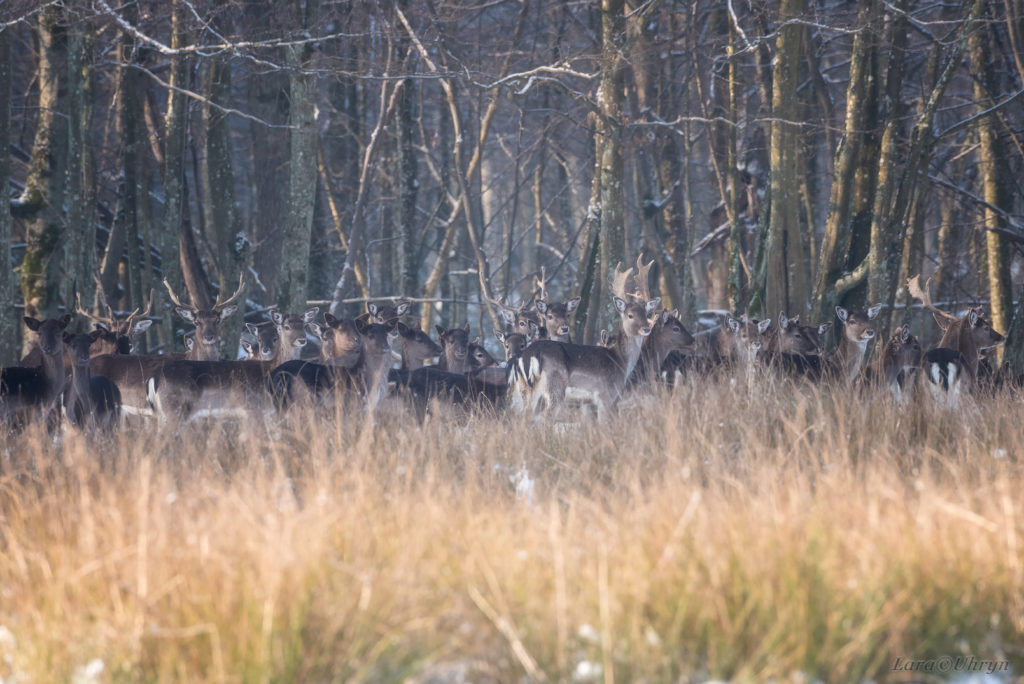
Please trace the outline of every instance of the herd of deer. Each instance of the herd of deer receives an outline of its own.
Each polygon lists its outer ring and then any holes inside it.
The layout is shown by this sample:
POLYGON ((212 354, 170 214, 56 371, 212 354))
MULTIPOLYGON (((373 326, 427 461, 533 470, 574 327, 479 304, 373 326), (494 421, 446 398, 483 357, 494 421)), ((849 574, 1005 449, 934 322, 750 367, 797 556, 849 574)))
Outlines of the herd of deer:
POLYGON ((421 412, 433 398, 462 405, 483 404, 557 417, 567 402, 592 404, 600 421, 622 396, 658 382, 671 386, 685 376, 730 373, 748 378, 774 373, 889 392, 902 401, 923 386, 949 404, 983 377, 987 353, 1004 341, 978 307, 957 318, 935 308, 915 277, 909 289, 932 312, 944 333, 938 347, 926 352, 905 324, 880 349, 875 365, 864 365, 880 305, 859 313, 835 307, 841 330, 839 347, 826 353, 823 340, 832 323, 808 326, 782 312, 777 321, 727 317, 716 327, 691 336, 675 311, 664 310, 648 288, 650 265, 638 258, 636 270, 617 267, 611 290, 620 325, 614 333, 602 332, 601 345, 574 344, 570 338, 570 320, 581 299, 549 303, 541 278, 541 294, 532 309, 500 307, 507 329, 494 331, 506 354, 500 364, 465 327, 436 327, 437 341, 405 318, 410 305, 369 305, 365 315, 341 319, 312 308, 299 315, 271 311, 268 323, 248 324, 240 344, 249 358, 227 362, 219 358, 222 322, 234 313, 243 284, 231 297, 206 309, 181 302, 167 285, 176 312, 195 327, 186 335, 186 354, 133 355, 133 340, 150 326, 150 307, 119 320, 108 305, 105 318, 77 308, 94 325, 91 333, 69 333, 73 315, 41 321, 25 316, 25 324, 37 337, 36 345, 20 365, 0 370, 0 412, 9 429, 41 417, 53 428, 64 415, 69 426, 110 429, 125 415, 189 420, 284 409, 298 402, 325 404, 354 398, 371 409, 410 399, 421 412), (320 343, 316 362, 303 357, 309 339, 320 343), (401 367, 394 368, 393 342, 401 337, 401 367), (632 276, 637 291, 625 291, 632 276))

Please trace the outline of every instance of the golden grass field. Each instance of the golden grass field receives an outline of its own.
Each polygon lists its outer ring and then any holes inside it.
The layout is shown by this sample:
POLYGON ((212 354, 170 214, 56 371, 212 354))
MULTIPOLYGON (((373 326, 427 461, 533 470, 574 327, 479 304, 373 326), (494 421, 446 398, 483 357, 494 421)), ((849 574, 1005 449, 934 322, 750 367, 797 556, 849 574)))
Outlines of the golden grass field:
POLYGON ((624 407, 609 424, 561 428, 512 416, 437 414, 419 425, 410 413, 369 418, 357 411, 295 411, 285 419, 174 428, 130 427, 112 437, 54 439, 36 430, 5 439, 0 464, 0 678, 5 682, 96 681, 362 682, 689 681, 937 681, 954 676, 892 671, 894 661, 962 656, 1010 662, 1005 681, 1024 672, 1024 467, 1024 402, 1006 396, 965 403, 956 411, 777 383, 733 386, 726 381, 699 380, 624 407))

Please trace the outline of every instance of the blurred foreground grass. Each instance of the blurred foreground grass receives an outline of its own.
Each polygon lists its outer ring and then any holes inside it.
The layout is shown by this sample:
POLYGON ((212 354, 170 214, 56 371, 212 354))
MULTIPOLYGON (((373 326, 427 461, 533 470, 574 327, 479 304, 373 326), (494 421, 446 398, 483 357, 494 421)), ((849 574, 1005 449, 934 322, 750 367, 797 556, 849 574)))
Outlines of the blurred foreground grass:
POLYGON ((892 672, 893 661, 963 655, 1010 661, 1014 675, 1024 671, 1024 575, 1022 565, 1024 403, 1007 397, 983 400, 951 412, 928 405, 910 407, 783 383, 752 388, 702 381, 628 405, 607 425, 551 426, 514 417, 435 415, 421 425, 409 414, 379 415, 373 423, 360 413, 296 411, 287 418, 175 428, 132 427, 105 439, 70 435, 58 441, 34 431, 4 440, 0 465, 0 677, 4 681, 282 681, 679 681, 728 680, 930 681, 922 672, 892 672))

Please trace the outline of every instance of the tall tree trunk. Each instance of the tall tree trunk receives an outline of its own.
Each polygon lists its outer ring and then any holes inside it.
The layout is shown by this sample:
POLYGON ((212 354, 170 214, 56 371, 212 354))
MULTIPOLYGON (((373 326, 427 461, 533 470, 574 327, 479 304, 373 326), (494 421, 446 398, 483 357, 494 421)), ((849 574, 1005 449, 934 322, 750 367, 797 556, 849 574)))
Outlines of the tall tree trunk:
MULTIPOLYGON (((202 110, 202 120, 206 129, 205 158, 201 171, 203 207, 208 238, 212 244, 218 272, 219 298, 225 299, 235 291, 240 275, 247 268, 250 242, 240 226, 235 205, 234 175, 230 142, 230 118, 225 112, 206 103, 202 110)), ((209 97, 212 102, 224 106, 229 106, 231 101, 231 72, 226 56, 212 58, 207 72, 209 97)), ((222 322, 222 354, 232 359, 237 357, 238 341, 243 323, 245 296, 243 293, 237 313, 222 322)), ((286 244, 282 250, 286 254, 288 248, 286 244)))
POLYGON ((804 314, 807 301, 804 258, 800 226, 800 192, 798 148, 800 141, 799 129, 792 122, 796 120, 798 108, 797 89, 801 79, 802 47, 804 31, 798 23, 786 24, 792 19, 800 17, 806 10, 806 0, 783 0, 779 19, 782 26, 779 30, 772 82, 773 114, 770 141, 771 170, 770 191, 770 210, 767 240, 765 246, 766 280, 764 284, 766 315, 773 316, 781 310, 791 314, 804 314))
MULTIPOLYGON (((399 86, 396 116, 398 200, 395 215, 396 230, 398 239, 396 283, 399 295, 412 296, 418 289, 418 274, 416 234, 417 219, 416 210, 419 183, 414 134, 416 123, 416 89, 418 81, 406 77, 399 86)), ((398 63, 405 64, 409 49, 407 33, 400 35, 398 63)))
MULTIPOLYGON (((296 312, 304 310, 308 292, 307 272, 309 260, 312 225, 315 207, 317 183, 317 172, 315 75, 307 73, 313 66, 314 49, 312 43, 286 48, 287 62, 292 68, 290 75, 290 97, 289 120, 291 127, 289 177, 289 201, 282 246, 278 285, 278 305, 284 311, 296 312)), ((304 31, 308 32, 317 24, 319 13, 319 0, 296 0, 304 31)))
MULTIPOLYGON (((180 91, 189 87, 188 65, 185 55, 173 54, 170 58, 169 88, 167 96, 167 107, 164 119, 165 136, 164 163, 164 218, 161 234, 162 274, 176 293, 181 293, 183 284, 179 245, 184 236, 183 231, 188 230, 185 219, 187 207, 185 203, 185 167, 188 103, 185 94, 180 91)), ((183 9, 183 0, 172 0, 171 47, 176 50, 185 43, 183 9)), ((169 307, 161 306, 160 310, 163 320, 161 340, 171 350, 179 348, 179 341, 175 338, 176 320, 169 307)), ((167 302, 165 288, 156 288, 160 302, 167 302)))
POLYGON ((13 221, 7 196, 7 192, 10 187, 10 156, 7 152, 10 144, 12 76, 11 47, 11 30, 2 30, 0 34, 0 187, 5 190, 3 205, 0 205, 0 253, 7 261, 0 265, 0 366, 10 365, 18 359, 17 348, 18 324, 19 318, 15 316, 14 308, 15 298, 13 272, 10 266, 13 221))
POLYGON ((64 290, 70 296, 75 293, 80 295, 84 306, 92 302, 95 289, 93 274, 95 267, 96 237, 96 191, 93 146, 90 137, 92 126, 94 106, 93 77, 93 53, 95 38, 88 22, 70 28, 68 57, 69 125, 68 148, 67 229, 68 237, 65 249, 66 278, 64 290))
POLYGON ((66 65, 66 36, 60 24, 59 10, 51 6, 39 14, 37 29, 39 41, 39 116, 25 188, 19 203, 19 215, 28 217, 25 256, 22 266, 21 283, 26 315, 38 317, 55 317, 59 310, 63 244, 65 237, 62 210, 65 186, 67 135, 66 88, 62 87, 62 74, 66 65))
MULTIPOLYGON (((1011 179, 1012 174, 998 139, 995 116, 987 115, 979 118, 976 123, 979 143, 979 166, 984 199, 987 204, 983 209, 987 257, 987 271, 992 322, 994 329, 1005 334, 1010 327, 1013 311, 1010 272, 1011 249, 1006 239, 993 229, 1008 229, 1006 214, 1013 210, 1011 179)), ((979 112, 993 107, 996 94, 1002 92, 1000 80, 1005 67, 997 56, 999 50, 993 38, 990 24, 981 21, 970 34, 968 41, 969 58, 975 78, 973 84, 974 94, 979 112)), ((1001 359, 1002 350, 997 350, 997 359, 1001 359)))
POLYGON ((870 82, 873 47, 869 26, 877 14, 878 0, 864 0, 859 6, 857 25, 861 28, 854 37, 846 99, 845 131, 836 153, 829 211, 823 239, 814 290, 811 320, 816 321, 832 320, 831 311, 838 299, 835 287, 846 267, 850 244, 851 218, 854 196, 857 166, 860 159, 865 125, 871 103, 868 97, 872 87, 870 82))
MULTIPOLYGON (((599 111, 594 132, 596 157, 593 193, 600 211, 599 260, 589 304, 592 326, 618 320, 610 290, 616 265, 627 261, 624 224, 625 184, 622 148, 622 112, 624 97, 624 48, 626 37, 625 0, 601 0, 601 45, 600 78, 597 100, 599 111)), ((590 328, 591 336, 598 328, 590 328)))

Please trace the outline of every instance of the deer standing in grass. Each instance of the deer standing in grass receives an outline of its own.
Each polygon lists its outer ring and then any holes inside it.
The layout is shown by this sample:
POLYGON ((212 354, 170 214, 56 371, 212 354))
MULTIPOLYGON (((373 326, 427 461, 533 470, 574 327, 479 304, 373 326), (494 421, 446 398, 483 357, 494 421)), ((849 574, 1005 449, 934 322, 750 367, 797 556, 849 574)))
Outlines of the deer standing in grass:
POLYGON ((542 400, 552 417, 557 419, 568 393, 588 398, 595 403, 598 419, 602 420, 615 405, 628 377, 639 360, 643 338, 652 332, 648 318, 660 305, 660 297, 642 303, 630 302, 626 293, 626 284, 633 269, 621 270, 621 264, 617 264, 612 287, 614 304, 620 319, 620 332, 612 348, 544 340, 537 340, 525 350, 518 363, 517 382, 525 381, 532 390, 532 409, 535 414, 542 400))
POLYGON ((107 315, 96 315, 82 307, 80 295, 76 299, 77 304, 76 312, 90 320, 94 328, 100 333, 91 346, 91 356, 107 354, 128 354, 134 351, 136 339, 152 326, 152 320, 148 318, 152 310, 153 294, 151 290, 147 310, 140 312, 138 307, 123 319, 118 319, 115 313, 108 303, 98 278, 96 296, 107 315))
POLYGON ((185 304, 177 298, 166 278, 164 284, 177 313, 185 320, 195 326, 196 353, 198 360, 215 361, 221 358, 220 347, 222 339, 221 332, 222 322, 234 314, 237 309, 236 302, 244 292, 244 280, 240 275, 238 289, 224 302, 218 301, 208 308, 199 307, 193 304, 185 304))
POLYGON ((870 307, 866 312, 852 312, 840 306, 836 306, 836 315, 843 324, 842 336, 839 347, 830 357, 827 365, 830 373, 835 377, 846 383, 852 383, 861 372, 869 343, 875 336, 873 322, 881 309, 881 304, 870 307))
POLYGON ((38 367, 15 366, 4 368, 0 372, 0 413, 7 424, 21 425, 36 417, 42 417, 51 429, 55 428, 59 419, 58 404, 66 382, 63 332, 72 319, 71 315, 67 314, 56 319, 41 320, 26 316, 23 320, 28 329, 38 334, 36 343, 41 362, 38 367))
POLYGON ((116 385, 107 377, 91 375, 89 368, 91 356, 91 347, 102 338, 103 332, 97 329, 89 333, 69 334, 64 332, 64 342, 67 354, 70 358, 72 374, 63 392, 64 408, 69 424, 77 428, 109 430, 119 421, 121 410, 121 395, 116 385))

